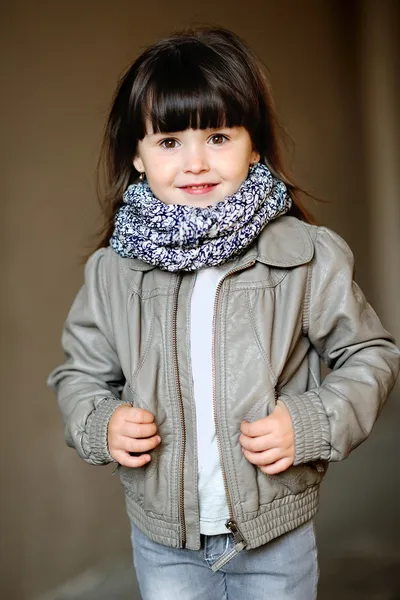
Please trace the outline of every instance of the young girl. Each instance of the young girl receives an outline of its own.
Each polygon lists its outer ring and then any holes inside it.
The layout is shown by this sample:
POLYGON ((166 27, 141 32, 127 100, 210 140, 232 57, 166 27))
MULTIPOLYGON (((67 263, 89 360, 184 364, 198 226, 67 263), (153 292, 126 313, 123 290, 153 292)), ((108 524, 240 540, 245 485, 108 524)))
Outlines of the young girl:
POLYGON ((143 600, 241 599, 311 600, 315 598, 318 575, 313 519, 317 510, 319 486, 329 462, 342 460, 367 437, 395 381, 399 366, 399 352, 354 281, 352 252, 340 237, 326 228, 313 226, 281 161, 269 87, 256 59, 237 35, 223 29, 204 29, 177 34, 150 47, 133 63, 118 87, 107 125, 104 152, 109 175, 104 237, 86 265, 85 282, 70 310, 62 338, 67 361, 50 375, 50 384, 57 392, 68 441, 89 464, 117 462, 132 528, 135 566, 143 600), (320 383, 319 358, 333 371, 320 383))

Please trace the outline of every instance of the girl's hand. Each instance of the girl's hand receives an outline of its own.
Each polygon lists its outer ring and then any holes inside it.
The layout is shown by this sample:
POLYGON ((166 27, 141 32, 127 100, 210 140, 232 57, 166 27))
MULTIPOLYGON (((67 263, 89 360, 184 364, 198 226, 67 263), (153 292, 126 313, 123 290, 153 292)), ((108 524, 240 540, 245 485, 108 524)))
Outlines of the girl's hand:
POLYGON ((126 404, 117 408, 110 419, 108 429, 108 446, 111 456, 122 466, 134 468, 143 466, 151 461, 151 456, 148 452, 158 446, 161 440, 157 433, 157 426, 154 421, 154 415, 147 410, 136 408, 126 404), (140 456, 131 456, 131 453, 140 453, 140 456))
POLYGON ((249 462, 260 467, 261 471, 270 475, 279 473, 286 470, 293 464, 295 456, 293 423, 289 412, 285 405, 278 400, 274 410, 270 415, 266 417, 253 422, 243 421, 241 425, 241 434, 239 441, 242 447, 243 454, 249 462))

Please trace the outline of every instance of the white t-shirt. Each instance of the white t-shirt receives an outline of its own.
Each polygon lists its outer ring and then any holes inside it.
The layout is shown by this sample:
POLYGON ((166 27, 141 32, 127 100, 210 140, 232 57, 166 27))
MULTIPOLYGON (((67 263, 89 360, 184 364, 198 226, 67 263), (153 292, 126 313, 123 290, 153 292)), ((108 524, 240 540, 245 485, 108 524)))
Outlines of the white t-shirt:
POLYGON ((198 484, 200 515, 200 533, 207 535, 215 535, 228 532, 225 523, 229 517, 229 513, 221 468, 214 421, 213 406, 212 352, 213 344, 213 321, 217 286, 221 279, 233 267, 231 262, 218 267, 206 268, 198 270, 191 301, 191 355, 197 425, 198 455, 198 484))

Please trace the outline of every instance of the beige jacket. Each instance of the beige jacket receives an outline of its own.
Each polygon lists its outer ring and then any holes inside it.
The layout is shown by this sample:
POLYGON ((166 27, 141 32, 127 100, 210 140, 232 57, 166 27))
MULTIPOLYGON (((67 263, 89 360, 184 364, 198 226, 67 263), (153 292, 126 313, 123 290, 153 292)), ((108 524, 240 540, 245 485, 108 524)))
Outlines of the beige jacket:
MULTIPOLYGON (((218 287, 215 308, 214 351, 214 406, 221 461, 231 519, 229 526, 238 544, 252 549, 298 526, 313 516, 317 510, 319 486, 328 462, 342 460, 367 437, 397 377, 400 353, 353 279, 353 259, 350 249, 340 237, 326 228, 307 225, 292 217, 282 217, 267 225, 254 245, 240 257, 218 287), (278 397, 285 403, 293 419, 295 434, 295 465, 277 476, 267 476, 244 458, 239 442, 241 420, 257 420, 271 412, 278 397), (320 357, 333 371, 320 383, 320 357)), ((190 360, 189 313, 195 273, 171 274, 134 259, 123 259, 109 248, 97 251, 87 263, 84 285, 78 294, 68 317, 62 338, 67 361, 50 375, 49 384, 56 390, 65 425, 66 439, 88 463, 101 464, 113 461, 107 449, 107 426, 114 409, 125 401, 154 413, 162 441, 149 464, 138 469, 118 469, 125 490, 129 517, 150 538, 165 545, 198 549, 200 545, 197 485, 196 420, 190 360)))

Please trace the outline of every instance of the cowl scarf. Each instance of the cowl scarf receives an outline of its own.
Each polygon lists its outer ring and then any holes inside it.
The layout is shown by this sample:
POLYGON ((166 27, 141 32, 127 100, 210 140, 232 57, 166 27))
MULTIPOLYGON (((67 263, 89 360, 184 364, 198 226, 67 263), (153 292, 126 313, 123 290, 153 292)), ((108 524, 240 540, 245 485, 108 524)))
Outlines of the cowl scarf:
POLYGON ((238 255, 256 239, 263 228, 272 220, 287 212, 291 206, 291 199, 284 183, 275 178, 265 165, 258 163, 250 168, 248 176, 236 192, 212 206, 203 208, 176 204, 166 204, 154 196, 146 181, 130 185, 123 196, 124 203, 117 213, 115 219, 115 228, 110 241, 111 246, 120 256, 128 258, 137 258, 145 262, 171 272, 196 270, 205 267, 218 266, 238 255))

